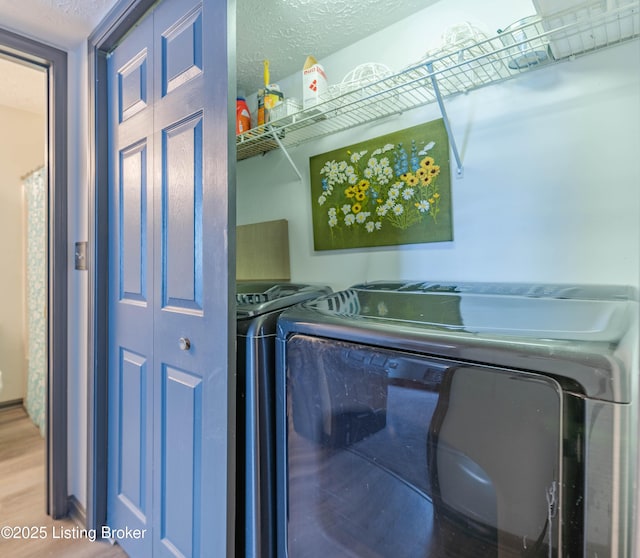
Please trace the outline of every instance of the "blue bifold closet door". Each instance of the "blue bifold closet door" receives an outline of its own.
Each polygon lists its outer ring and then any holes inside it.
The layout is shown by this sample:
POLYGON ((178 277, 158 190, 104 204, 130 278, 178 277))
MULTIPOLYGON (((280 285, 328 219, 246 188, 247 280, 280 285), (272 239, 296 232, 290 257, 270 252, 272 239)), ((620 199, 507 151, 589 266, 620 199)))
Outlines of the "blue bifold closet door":
POLYGON ((133 558, 151 556, 225 556, 228 544, 227 525, 229 494, 228 453, 229 411, 229 346, 228 185, 227 4, 206 0, 202 2, 164 2, 144 17, 109 57, 110 139, 109 225, 110 229, 109 324, 109 452, 108 525, 114 537, 133 558))

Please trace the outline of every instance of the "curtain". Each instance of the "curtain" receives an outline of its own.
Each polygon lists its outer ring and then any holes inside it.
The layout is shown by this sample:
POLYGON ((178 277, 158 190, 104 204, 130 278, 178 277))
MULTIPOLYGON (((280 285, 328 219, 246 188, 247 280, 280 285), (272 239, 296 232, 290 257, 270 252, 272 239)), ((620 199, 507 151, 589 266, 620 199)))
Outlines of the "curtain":
POLYGON ((27 209, 26 278, 28 359, 27 386, 25 405, 28 414, 44 436, 46 424, 46 405, 47 333, 46 316, 47 284, 46 207, 47 193, 45 168, 40 168, 24 179, 25 196, 27 209))

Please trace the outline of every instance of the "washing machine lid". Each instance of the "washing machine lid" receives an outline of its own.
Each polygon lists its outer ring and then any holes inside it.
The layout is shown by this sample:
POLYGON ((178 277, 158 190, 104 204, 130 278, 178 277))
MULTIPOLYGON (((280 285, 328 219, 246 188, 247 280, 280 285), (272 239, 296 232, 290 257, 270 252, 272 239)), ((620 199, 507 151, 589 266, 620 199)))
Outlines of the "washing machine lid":
POLYGON ((310 299, 331 293, 332 289, 328 286, 296 283, 260 281, 237 281, 236 288, 237 319, 245 319, 291 306, 310 299))
POLYGON ((576 381, 588 395, 609 400, 626 401, 630 400, 631 376, 638 350, 638 298, 636 289, 624 286, 553 285, 487 283, 397 282, 376 282, 363 284, 305 303, 299 314, 285 314, 282 330, 288 330, 287 321, 316 322, 325 333, 331 325, 343 336, 358 331, 353 339, 364 340, 368 334, 383 339, 399 348, 424 350, 424 346, 445 356, 546 372, 576 381))

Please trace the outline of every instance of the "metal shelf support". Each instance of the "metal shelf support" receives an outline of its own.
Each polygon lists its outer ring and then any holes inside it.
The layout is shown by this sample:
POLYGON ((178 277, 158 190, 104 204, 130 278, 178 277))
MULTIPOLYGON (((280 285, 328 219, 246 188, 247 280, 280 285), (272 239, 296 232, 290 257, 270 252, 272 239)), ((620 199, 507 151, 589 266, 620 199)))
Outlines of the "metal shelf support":
POLYGON ((268 128, 279 147, 282 151, 286 157, 291 166, 297 175, 300 181, 304 181, 301 174, 282 142, 278 136, 277 132, 272 125, 268 125, 267 129, 268 128))
POLYGON ((457 178, 463 178, 463 166, 451 128, 442 97, 433 68, 433 64, 429 61, 426 65, 437 101, 443 120, 456 163, 457 167, 457 178))

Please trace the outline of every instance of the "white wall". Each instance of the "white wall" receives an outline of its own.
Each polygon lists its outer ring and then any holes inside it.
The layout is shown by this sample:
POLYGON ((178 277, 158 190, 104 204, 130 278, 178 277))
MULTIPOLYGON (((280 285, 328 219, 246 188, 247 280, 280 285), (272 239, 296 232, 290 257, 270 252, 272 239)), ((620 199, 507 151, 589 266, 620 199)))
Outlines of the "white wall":
MULTIPOLYGON (((308 161, 311 156, 440 117, 436 104, 293 148, 290 152, 304 179, 301 183, 279 151, 237 163, 237 224, 285 218, 289 221, 292 280, 325 282, 339 289, 358 282, 382 279, 466 280, 605 283, 638 284, 640 249, 640 169, 637 155, 640 151, 640 74, 632 69, 640 67, 638 40, 587 56, 538 69, 515 79, 448 100, 446 106, 464 165, 464 178, 452 178, 454 241, 376 249, 313 252, 308 161)), ((490 7, 464 0, 442 2, 321 62, 332 82, 339 82, 350 69, 363 62, 382 62, 397 70, 420 58, 426 50, 434 46, 444 26, 461 21, 485 22, 490 32, 532 12, 529 2, 492 2, 490 7)), ((300 75, 279 81, 286 94, 300 97, 300 75)))
POLYGON ((24 242, 24 201, 21 177, 43 164, 45 159, 45 116, 0 105, 0 258, 2 271, 0 275, 0 369, 2 373, 3 387, 0 391, 0 403, 25 398, 27 362, 25 331, 26 321, 24 302, 25 247, 24 242))

